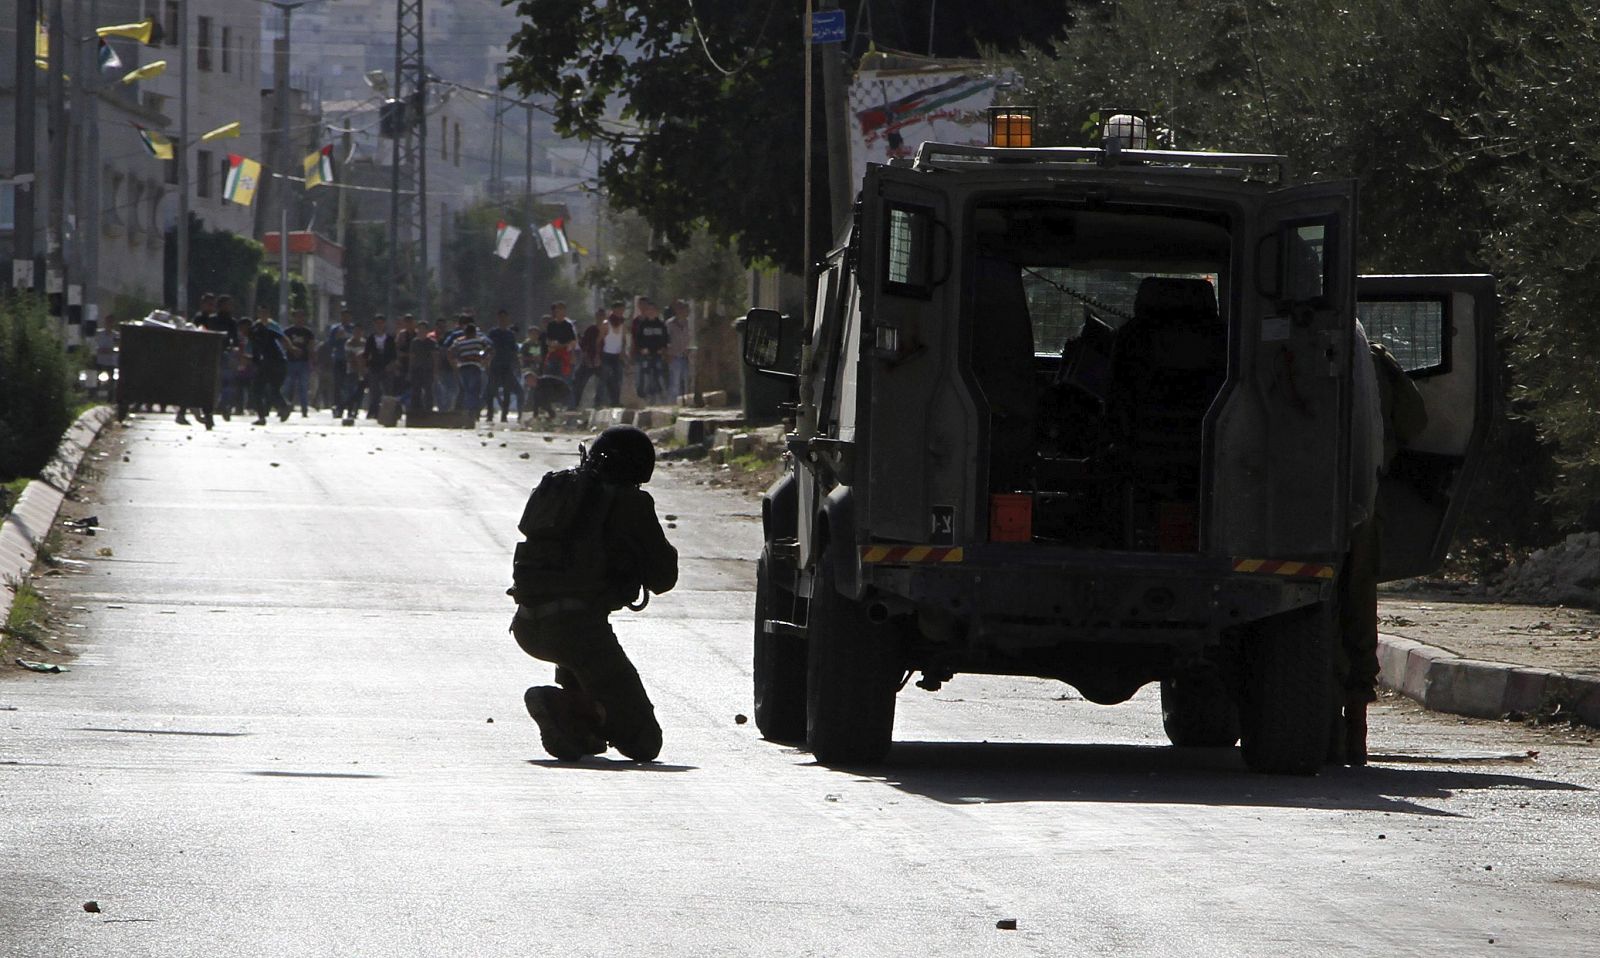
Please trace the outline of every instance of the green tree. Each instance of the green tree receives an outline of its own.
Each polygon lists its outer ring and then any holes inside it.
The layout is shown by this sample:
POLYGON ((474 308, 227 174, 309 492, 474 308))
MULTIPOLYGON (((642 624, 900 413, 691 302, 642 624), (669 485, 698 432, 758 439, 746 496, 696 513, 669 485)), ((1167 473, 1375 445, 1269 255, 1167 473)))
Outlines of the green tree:
POLYGON ((0 300, 0 483, 22 476, 34 476, 49 463, 64 432, 72 422, 76 395, 74 387, 75 368, 41 302, 33 296, 19 295, 0 300))
MULTIPOLYGON (((388 226, 380 223, 356 223, 347 229, 344 261, 345 269, 345 301, 356 317, 364 321, 377 314, 387 312, 389 308, 388 298, 390 287, 388 226)), ((421 299, 415 278, 403 274, 394 285, 397 312, 416 312, 421 299)))
MULTIPOLYGON (((202 293, 227 294, 242 298, 263 264, 264 248, 255 240, 221 229, 207 230, 198 216, 191 212, 189 216, 190 245, 189 249, 188 302, 192 308, 196 306, 202 293)), ((164 302, 176 304, 176 232, 170 230, 165 234, 164 279, 164 302)))

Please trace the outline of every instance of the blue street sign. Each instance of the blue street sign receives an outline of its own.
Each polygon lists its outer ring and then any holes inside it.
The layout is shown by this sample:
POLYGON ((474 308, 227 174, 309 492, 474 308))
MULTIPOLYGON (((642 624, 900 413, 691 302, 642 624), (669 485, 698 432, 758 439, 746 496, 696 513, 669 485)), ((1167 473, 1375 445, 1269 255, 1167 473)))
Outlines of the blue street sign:
POLYGON ((845 11, 840 9, 813 12, 811 19, 811 31, 810 42, 818 44, 843 43, 846 39, 846 30, 845 11))

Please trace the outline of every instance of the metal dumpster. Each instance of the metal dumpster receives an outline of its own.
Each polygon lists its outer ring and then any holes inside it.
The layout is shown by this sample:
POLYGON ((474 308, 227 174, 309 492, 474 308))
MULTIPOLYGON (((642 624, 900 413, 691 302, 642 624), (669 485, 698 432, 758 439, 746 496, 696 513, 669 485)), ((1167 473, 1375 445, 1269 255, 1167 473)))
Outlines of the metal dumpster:
POLYGON ((117 411, 119 419, 125 418, 130 406, 143 403, 173 405, 198 410, 201 420, 208 429, 212 427, 225 334, 201 330, 182 330, 159 324, 127 323, 120 326, 120 363, 117 394, 117 411))

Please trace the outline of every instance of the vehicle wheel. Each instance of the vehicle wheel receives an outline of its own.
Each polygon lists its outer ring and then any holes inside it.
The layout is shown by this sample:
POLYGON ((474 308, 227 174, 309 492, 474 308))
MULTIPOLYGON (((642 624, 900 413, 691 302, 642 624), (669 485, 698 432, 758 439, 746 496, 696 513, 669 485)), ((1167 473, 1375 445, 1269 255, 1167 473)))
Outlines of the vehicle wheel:
POLYGON ((1246 674, 1245 699, 1242 709, 1242 751, 1246 764, 1254 771, 1293 774, 1315 774, 1327 756, 1332 706, 1332 650, 1337 637, 1338 618, 1336 604, 1330 600, 1261 622, 1245 640, 1244 653, 1246 674))
POLYGON ((896 695, 902 674, 891 628, 871 624, 862 605, 838 593, 832 559, 824 553, 817 564, 807 623, 807 679, 806 744, 818 761, 825 764, 865 764, 882 760, 891 746, 896 695))
POLYGON ((767 633, 762 625, 767 618, 792 619, 794 606, 792 592, 776 587, 772 582, 770 553, 765 548, 757 564, 753 654, 754 696, 753 707, 755 724, 764 738, 777 742, 802 743, 806 735, 806 640, 800 636, 767 633))
POLYGON ((1178 747, 1231 747, 1240 739, 1240 720, 1238 707, 1230 695, 1220 675, 1214 670, 1199 670, 1161 681, 1160 690, 1163 728, 1170 742, 1178 747))

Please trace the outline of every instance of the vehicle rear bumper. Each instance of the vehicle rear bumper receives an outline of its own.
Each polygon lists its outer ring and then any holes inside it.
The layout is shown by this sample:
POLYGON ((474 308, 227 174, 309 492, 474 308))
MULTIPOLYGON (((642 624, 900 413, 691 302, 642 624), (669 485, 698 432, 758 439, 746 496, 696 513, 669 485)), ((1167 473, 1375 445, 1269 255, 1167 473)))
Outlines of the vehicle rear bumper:
POLYGON ((1336 584, 1330 566, 1201 556, 1049 550, 1028 547, 980 546, 960 549, 960 560, 902 564, 863 562, 862 580, 890 612, 915 612, 953 618, 962 623, 968 642, 989 637, 1028 644, 1091 641, 1206 644, 1228 629, 1331 598, 1336 584))

